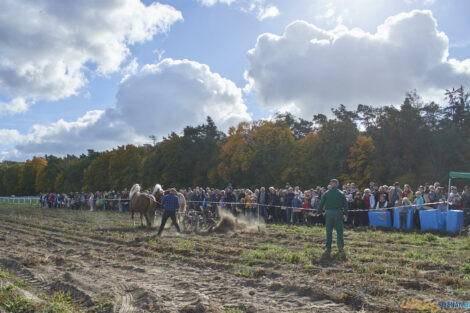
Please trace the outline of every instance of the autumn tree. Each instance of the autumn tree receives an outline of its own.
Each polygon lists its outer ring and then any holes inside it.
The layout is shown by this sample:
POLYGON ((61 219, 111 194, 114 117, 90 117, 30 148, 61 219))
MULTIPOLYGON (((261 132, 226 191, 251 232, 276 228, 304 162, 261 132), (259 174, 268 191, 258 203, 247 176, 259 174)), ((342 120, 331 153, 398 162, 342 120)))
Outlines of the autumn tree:
POLYGON ((3 188, 1 192, 4 196, 17 195, 25 195, 19 188, 19 182, 23 164, 17 163, 10 165, 6 166, 2 171, 3 172, 2 177, 2 184, 3 188))
POLYGON ((282 174, 283 181, 288 182, 292 185, 297 185, 307 187, 313 187, 317 181, 316 171, 319 167, 317 163, 318 156, 320 152, 318 141, 318 133, 311 132, 304 137, 296 141, 289 157, 289 164, 282 174))
POLYGON ((374 178, 373 174, 374 164, 373 154, 375 150, 374 144, 372 138, 361 135, 359 135, 354 145, 350 147, 349 155, 347 159, 348 169, 349 167, 350 174, 343 174, 340 178, 344 181, 355 182, 358 186, 362 187, 366 187, 370 181, 372 181, 374 178))
POLYGON ((47 161, 43 158, 35 157, 31 160, 27 160, 23 165, 20 173, 19 182, 19 189, 23 195, 35 195, 37 192, 41 192, 41 190, 37 190, 35 187, 36 178, 38 174, 43 168, 47 166, 47 161))
POLYGON ((88 191, 104 191, 109 189, 109 166, 110 154, 109 152, 105 152, 96 157, 84 171, 83 178, 83 190, 88 191))
POLYGON ((182 158, 184 152, 182 142, 182 137, 173 132, 169 137, 165 138, 157 144, 154 150, 150 154, 146 156, 140 170, 142 184, 147 187, 152 187, 157 183, 161 184, 165 187, 174 186, 186 186, 189 184, 184 182, 188 174, 183 170, 184 168, 182 158))
POLYGON ((284 124, 278 122, 260 121, 256 123, 240 123, 237 128, 230 129, 228 138, 222 147, 221 158, 221 162, 218 168, 219 175, 223 178, 225 182, 230 182, 242 186, 279 185, 283 184, 281 174, 291 163, 289 157, 295 141, 291 129, 284 124))
POLYGON ((58 175, 63 169, 63 159, 57 157, 53 155, 46 155, 45 160, 47 161, 47 165, 41 168, 38 172, 35 182, 35 190, 42 192, 55 192, 55 181, 58 175))
POLYGON ((338 177, 348 171, 347 157, 351 147, 356 141, 359 132, 355 124, 349 121, 327 120, 318 131, 318 137, 315 148, 315 157, 312 161, 311 159, 312 165, 311 171, 316 180, 317 184, 324 185, 333 177, 338 177))

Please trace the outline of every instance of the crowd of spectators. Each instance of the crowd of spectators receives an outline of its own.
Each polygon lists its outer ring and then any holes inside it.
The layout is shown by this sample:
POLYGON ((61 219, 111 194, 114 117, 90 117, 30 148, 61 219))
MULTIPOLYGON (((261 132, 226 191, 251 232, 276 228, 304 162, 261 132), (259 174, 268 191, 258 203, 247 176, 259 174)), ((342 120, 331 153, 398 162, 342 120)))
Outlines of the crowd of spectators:
MULTIPOLYGON (((262 187, 253 191, 249 189, 233 189, 230 185, 224 190, 197 187, 193 189, 180 190, 186 197, 190 209, 209 209, 215 213, 217 205, 231 212, 235 216, 242 215, 257 218, 262 218, 266 222, 294 224, 304 224, 308 225, 324 223, 323 217, 315 212, 318 208, 322 196, 330 187, 317 187, 302 191, 299 186, 293 187, 286 183, 286 188, 262 187)), ((437 182, 433 184, 425 184, 421 186, 414 192, 407 183, 403 187, 397 182, 390 186, 384 185, 380 186, 372 181, 368 188, 361 190, 353 183, 344 184, 342 188, 348 201, 349 208, 347 223, 357 226, 365 226, 369 225, 368 216, 368 210, 390 210, 395 207, 422 209, 437 208, 444 212, 448 209, 446 201, 449 201, 449 209, 459 209, 470 208, 470 189, 467 185, 461 193, 452 185, 450 194, 437 182)))
POLYGON ((42 207, 55 208, 66 208, 78 210, 88 210, 92 211, 97 210, 112 210, 122 212, 128 211, 129 201, 129 194, 126 188, 120 192, 113 191, 115 190, 104 192, 82 192, 58 193, 60 194, 50 193, 40 194, 39 199, 42 207))
MULTIPOLYGON (((198 211, 209 210, 216 216, 218 206, 236 216, 245 216, 249 218, 263 219, 266 223, 278 223, 312 225, 324 223, 323 216, 316 213, 322 196, 329 188, 320 186, 306 190, 301 190, 299 186, 291 186, 287 183, 285 188, 263 187, 254 190, 238 188, 234 189, 230 184, 224 189, 207 188, 197 187, 178 190, 186 197, 188 209, 198 211)), ((452 186, 450 194, 438 183, 420 185, 415 192, 408 184, 402 185, 397 182, 390 186, 384 185, 380 186, 372 181, 368 188, 361 190, 353 183, 344 184, 342 188, 348 201, 349 208, 347 223, 356 226, 365 226, 369 225, 368 216, 368 210, 390 210, 395 207, 412 208, 416 210, 436 208, 444 212, 448 209, 465 209, 470 210, 470 189, 467 185, 460 193, 456 186, 452 186)), ((42 206, 74 209, 127 211, 129 204, 129 193, 126 189, 120 192, 113 191, 89 193, 81 192, 65 194, 44 194, 40 196, 42 206)))

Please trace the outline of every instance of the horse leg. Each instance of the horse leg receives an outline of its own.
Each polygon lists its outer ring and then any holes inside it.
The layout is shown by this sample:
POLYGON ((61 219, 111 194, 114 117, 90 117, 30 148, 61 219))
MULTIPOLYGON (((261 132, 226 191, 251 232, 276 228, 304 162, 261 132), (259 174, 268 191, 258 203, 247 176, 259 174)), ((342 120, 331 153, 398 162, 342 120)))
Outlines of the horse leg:
POLYGON ((148 228, 150 229, 152 225, 151 222, 151 216, 149 210, 146 214, 147 229, 148 228))
POLYGON ((133 209, 131 212, 131 216, 133 224, 134 228, 135 226, 134 213, 133 209))
POLYGON ((144 226, 143 222, 143 218, 141 217, 143 217, 141 212, 140 211, 140 216, 141 226, 143 227, 144 226))

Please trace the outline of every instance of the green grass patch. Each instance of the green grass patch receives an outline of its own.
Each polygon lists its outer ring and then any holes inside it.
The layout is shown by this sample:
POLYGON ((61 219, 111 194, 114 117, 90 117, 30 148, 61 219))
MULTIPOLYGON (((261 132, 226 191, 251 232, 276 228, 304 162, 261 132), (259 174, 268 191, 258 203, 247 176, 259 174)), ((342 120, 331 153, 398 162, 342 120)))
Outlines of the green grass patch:
POLYGON ((35 312, 35 307, 32 301, 19 295, 15 290, 15 286, 12 284, 8 284, 2 287, 0 294, 0 306, 4 308, 7 312, 12 313, 31 313, 35 312))
POLYGON ((196 243, 193 241, 184 239, 180 239, 177 243, 177 251, 180 252, 189 252, 195 248, 196 247, 196 243))
POLYGON ((43 309, 43 313, 74 313, 79 311, 73 306, 72 300, 69 294, 62 291, 58 291, 53 294, 51 298, 47 299, 47 304, 45 308, 43 309))
POLYGON ((236 272, 235 271, 235 275, 239 277, 246 278, 254 278, 254 275, 252 271, 244 269, 241 270, 236 272))
POLYGON ((470 280, 470 264, 466 264, 460 267, 460 272, 461 272, 463 277, 462 278, 466 280, 470 280))
POLYGON ((9 278, 11 277, 10 273, 5 270, 4 269, 0 267, 0 278, 9 278))
POLYGON ((232 307, 223 307, 222 310, 225 313, 242 313, 245 312, 239 309, 240 308, 232 307))

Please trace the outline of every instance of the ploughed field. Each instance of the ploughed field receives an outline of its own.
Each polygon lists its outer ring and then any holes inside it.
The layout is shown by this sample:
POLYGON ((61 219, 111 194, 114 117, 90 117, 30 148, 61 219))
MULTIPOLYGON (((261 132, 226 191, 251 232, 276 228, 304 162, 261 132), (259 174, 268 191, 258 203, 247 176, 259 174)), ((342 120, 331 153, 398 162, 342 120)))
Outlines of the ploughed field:
POLYGON ((90 212, 0 205, 0 312, 341 312, 411 312, 400 306, 405 300, 470 301, 470 241, 467 234, 456 236, 434 234, 402 233, 395 231, 366 229, 345 231, 346 261, 335 255, 335 241, 331 260, 320 259, 325 243, 324 228, 269 225, 261 228, 250 227, 225 234, 176 234, 173 228, 164 232, 162 238, 156 238, 156 228, 149 231, 139 227, 133 227, 128 214, 109 212, 90 212))

